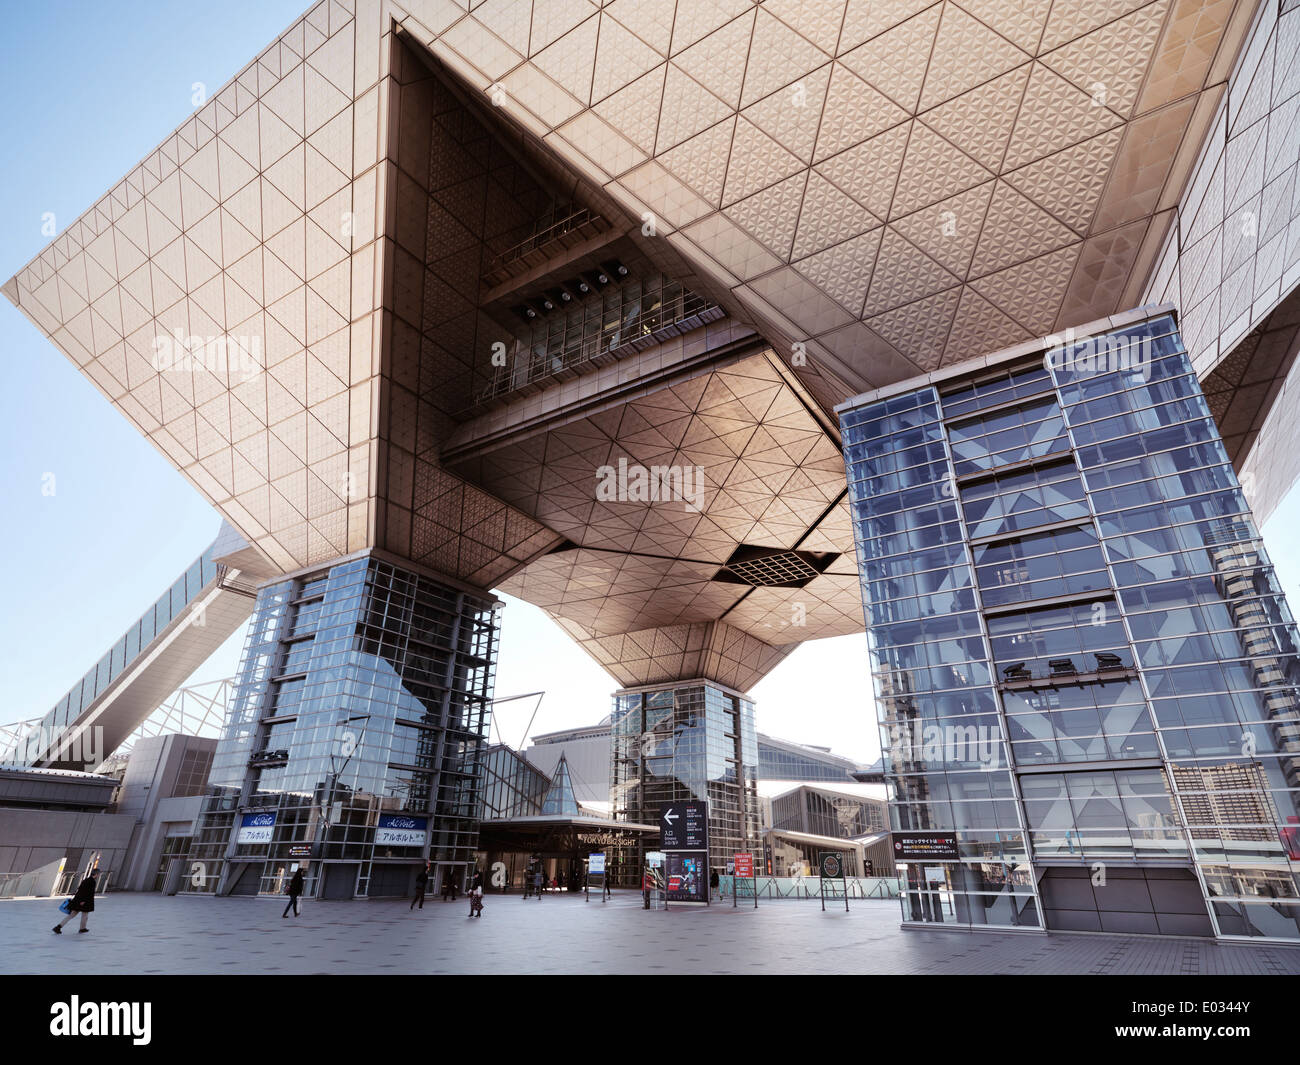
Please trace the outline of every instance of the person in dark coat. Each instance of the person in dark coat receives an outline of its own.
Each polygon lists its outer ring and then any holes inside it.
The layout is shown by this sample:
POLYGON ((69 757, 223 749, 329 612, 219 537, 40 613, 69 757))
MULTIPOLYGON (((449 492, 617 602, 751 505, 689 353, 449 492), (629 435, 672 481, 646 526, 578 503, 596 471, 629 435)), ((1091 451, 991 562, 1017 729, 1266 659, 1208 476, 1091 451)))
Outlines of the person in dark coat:
POLYGON ((415 894, 410 905, 410 909, 414 909, 417 903, 422 910, 426 890, 429 879, 429 875, 427 866, 418 871, 415 881, 415 894))
POLYGON ((71 899, 69 913, 67 917, 53 927, 53 933, 62 934, 62 927, 73 919, 75 915, 80 914, 79 934, 88 932, 87 924, 88 914, 94 911, 94 900, 97 883, 97 868, 93 868, 82 881, 71 899))
POLYGON ((288 887, 289 901, 286 905, 285 910, 282 914, 282 918, 287 918, 291 907, 295 916, 300 916, 298 908, 298 898, 302 894, 304 885, 304 876, 303 871, 300 867, 292 877, 288 887))
POLYGON ((469 917, 477 916, 481 917, 483 888, 483 874, 475 868, 469 891, 470 908, 469 917))

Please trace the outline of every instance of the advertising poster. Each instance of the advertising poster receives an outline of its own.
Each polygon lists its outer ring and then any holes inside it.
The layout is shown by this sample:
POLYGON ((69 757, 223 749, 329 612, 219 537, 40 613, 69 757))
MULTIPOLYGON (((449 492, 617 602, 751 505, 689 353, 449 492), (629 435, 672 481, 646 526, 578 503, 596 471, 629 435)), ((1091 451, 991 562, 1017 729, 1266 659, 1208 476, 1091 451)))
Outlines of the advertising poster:
POLYGON ((845 875, 843 856, 841 852, 819 852, 819 870, 821 879, 843 879, 845 875))
POLYGON ((666 854, 665 886, 668 901, 689 902, 707 902, 709 888, 706 867, 707 852, 690 853, 670 852, 666 854))

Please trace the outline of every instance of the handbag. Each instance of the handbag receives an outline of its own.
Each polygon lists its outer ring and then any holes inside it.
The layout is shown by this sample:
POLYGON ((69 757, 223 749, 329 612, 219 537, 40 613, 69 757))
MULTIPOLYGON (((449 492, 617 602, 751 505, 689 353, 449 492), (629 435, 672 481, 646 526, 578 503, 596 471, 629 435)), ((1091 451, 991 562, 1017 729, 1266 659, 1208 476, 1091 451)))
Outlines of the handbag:
POLYGON ((59 905, 59 911, 65 914, 71 914, 71 898, 67 898, 59 905))

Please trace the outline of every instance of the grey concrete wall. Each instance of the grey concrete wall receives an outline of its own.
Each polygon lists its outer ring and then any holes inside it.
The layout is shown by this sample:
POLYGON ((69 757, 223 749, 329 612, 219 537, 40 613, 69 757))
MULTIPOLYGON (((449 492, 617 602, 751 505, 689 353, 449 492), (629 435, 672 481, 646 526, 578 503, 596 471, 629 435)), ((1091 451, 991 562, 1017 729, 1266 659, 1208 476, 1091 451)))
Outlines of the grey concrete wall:
POLYGON ((128 815, 13 808, 0 810, 0 873, 24 872, 67 856, 70 866, 79 864, 93 852, 100 852, 100 867, 116 874, 124 868, 127 849, 136 820, 128 815))
POLYGON ((193 827, 199 816, 204 796, 163 799, 156 803, 151 821, 137 825, 132 838, 123 874, 116 882, 120 890, 151 891, 160 860, 164 841, 171 826, 181 824, 193 827))

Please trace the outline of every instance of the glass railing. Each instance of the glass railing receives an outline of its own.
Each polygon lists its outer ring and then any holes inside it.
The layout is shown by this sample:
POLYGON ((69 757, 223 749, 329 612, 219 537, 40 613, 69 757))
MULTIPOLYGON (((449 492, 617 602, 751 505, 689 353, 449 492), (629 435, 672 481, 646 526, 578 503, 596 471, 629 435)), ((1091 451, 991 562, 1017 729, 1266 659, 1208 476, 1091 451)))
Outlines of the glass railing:
POLYGON ((543 386, 551 379, 566 378, 724 317, 722 309, 710 299, 685 290, 680 290, 644 309, 638 309, 609 323, 575 318, 541 337, 539 329, 530 342, 517 338, 507 355, 507 365, 499 368, 491 381, 478 395, 475 405, 482 405, 521 390, 543 386))

